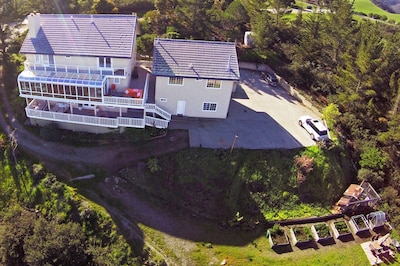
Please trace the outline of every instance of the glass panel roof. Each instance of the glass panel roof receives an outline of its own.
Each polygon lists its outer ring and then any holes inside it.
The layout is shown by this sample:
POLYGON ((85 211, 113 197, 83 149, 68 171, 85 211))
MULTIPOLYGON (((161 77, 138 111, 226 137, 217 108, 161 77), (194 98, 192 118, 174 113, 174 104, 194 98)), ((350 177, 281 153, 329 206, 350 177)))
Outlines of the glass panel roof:
POLYGON ((31 82, 50 83, 64 85, 86 85, 91 87, 95 87, 102 88, 105 78, 98 74, 69 73, 61 72, 45 72, 39 71, 33 72, 25 70, 17 77, 19 81, 31 82))

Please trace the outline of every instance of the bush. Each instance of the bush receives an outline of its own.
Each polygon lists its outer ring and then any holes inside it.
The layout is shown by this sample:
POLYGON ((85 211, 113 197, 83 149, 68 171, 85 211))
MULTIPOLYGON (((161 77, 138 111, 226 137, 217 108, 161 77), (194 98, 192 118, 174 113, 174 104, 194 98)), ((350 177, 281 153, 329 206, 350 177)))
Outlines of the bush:
POLYGON ((364 168, 368 168, 374 170, 381 170, 385 167, 387 159, 384 155, 378 148, 374 147, 367 147, 361 154, 360 166, 364 168))

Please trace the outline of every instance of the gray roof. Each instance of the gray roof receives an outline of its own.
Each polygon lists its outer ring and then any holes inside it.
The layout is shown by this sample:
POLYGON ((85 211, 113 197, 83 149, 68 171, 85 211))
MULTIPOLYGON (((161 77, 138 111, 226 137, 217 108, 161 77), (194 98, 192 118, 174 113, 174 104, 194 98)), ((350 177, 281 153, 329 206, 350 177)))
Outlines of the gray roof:
POLYGON ((237 56, 235 43, 230 42, 208 41, 188 40, 166 39, 155 39, 154 46, 153 62, 152 73, 157 76, 168 76, 202 78, 230 80, 239 80, 240 76, 237 56))
POLYGON ((30 38, 28 34, 19 52, 29 54, 43 54, 66 55, 93 56, 118 57, 123 58, 131 58, 133 50, 136 24, 136 16, 130 15, 85 15, 75 14, 71 15, 40 14, 40 28, 36 38, 30 38))

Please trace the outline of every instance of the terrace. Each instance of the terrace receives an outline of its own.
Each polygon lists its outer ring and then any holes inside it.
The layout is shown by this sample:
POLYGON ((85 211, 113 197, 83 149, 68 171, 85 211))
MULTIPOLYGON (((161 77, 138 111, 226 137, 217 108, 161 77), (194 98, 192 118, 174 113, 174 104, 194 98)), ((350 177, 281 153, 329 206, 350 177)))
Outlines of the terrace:
POLYGON ((127 75, 126 68, 115 68, 107 67, 109 68, 100 69, 96 67, 83 66, 75 65, 56 65, 58 66, 52 65, 34 64, 25 61, 24 66, 24 70, 35 73, 40 73, 41 76, 59 75, 66 74, 79 74, 98 75, 102 77, 107 76, 124 77, 127 75))
POLYGON ((47 94, 44 93, 43 86, 39 87, 42 98, 38 99, 27 98, 27 107, 25 108, 27 117, 53 121, 66 122, 115 128, 121 126, 143 128, 147 125, 159 128, 164 128, 168 127, 168 122, 171 118, 170 114, 154 105, 154 81, 151 83, 151 76, 148 70, 137 67, 138 77, 132 80, 130 84, 130 88, 120 91, 113 91, 106 95, 99 97, 96 91, 92 90, 85 91, 88 93, 72 95, 70 86, 63 86, 63 90, 55 92, 54 88, 47 94), (140 94, 137 95, 127 94, 125 90, 134 91, 140 94), (151 116, 146 112, 154 114, 151 116), (133 98, 137 96, 141 98, 133 98))

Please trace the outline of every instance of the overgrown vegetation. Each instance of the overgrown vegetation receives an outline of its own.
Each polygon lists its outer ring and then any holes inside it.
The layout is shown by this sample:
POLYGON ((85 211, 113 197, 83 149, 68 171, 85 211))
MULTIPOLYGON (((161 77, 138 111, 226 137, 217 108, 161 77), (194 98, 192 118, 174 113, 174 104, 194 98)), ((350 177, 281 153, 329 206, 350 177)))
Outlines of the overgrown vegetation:
POLYGON ((65 265, 141 265, 142 258, 148 259, 146 254, 142 254, 142 246, 131 246, 123 236, 119 233, 115 223, 103 208, 84 198, 72 188, 58 181, 54 175, 46 172, 42 165, 34 164, 30 167, 28 163, 18 156, 14 157, 14 151, 3 134, 1 136, 3 143, 1 150, 4 156, 0 163, 0 197, 0 265, 44 265, 48 264, 65 265))
POLYGON ((129 174, 133 183, 142 189, 168 203, 202 216, 218 221, 224 226, 233 225, 248 229, 265 220, 279 220, 294 217, 304 217, 328 213, 333 203, 339 198, 342 192, 351 181, 352 173, 348 165, 345 153, 338 148, 327 150, 323 150, 316 147, 311 147, 306 149, 286 150, 251 151, 238 149, 231 153, 225 150, 189 149, 170 155, 157 158, 149 158, 147 162, 140 162, 137 168, 130 169, 129 174), (312 158, 314 165, 312 169, 302 173, 304 180, 299 185, 297 160, 302 156, 312 158))

